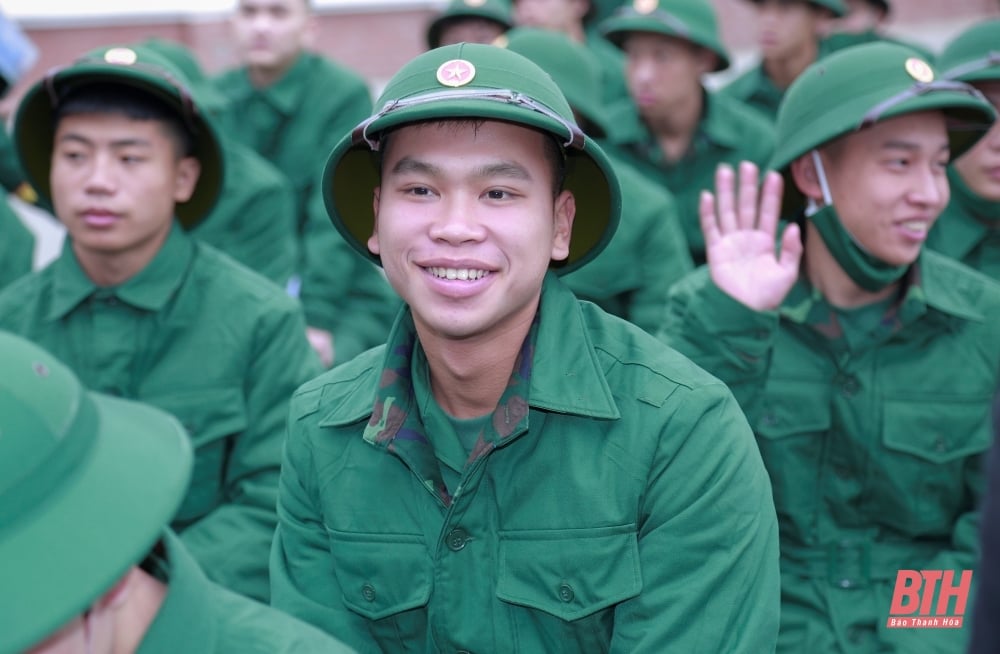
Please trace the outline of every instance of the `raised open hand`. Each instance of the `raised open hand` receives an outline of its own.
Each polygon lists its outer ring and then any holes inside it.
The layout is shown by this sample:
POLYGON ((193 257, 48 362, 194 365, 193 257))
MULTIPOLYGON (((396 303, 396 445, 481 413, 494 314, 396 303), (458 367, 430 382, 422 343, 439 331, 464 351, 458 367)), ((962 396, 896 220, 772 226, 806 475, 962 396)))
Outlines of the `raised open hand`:
POLYGON ((780 256, 777 251, 775 238, 784 182, 780 175, 772 171, 766 175, 760 193, 757 186, 758 170, 754 164, 743 161, 739 169, 739 188, 735 188, 735 174, 730 166, 723 164, 716 170, 716 193, 702 191, 699 210, 711 278, 720 289, 741 303, 757 311, 774 309, 779 306, 797 279, 802 250, 799 227, 793 223, 786 228, 781 239, 780 256))

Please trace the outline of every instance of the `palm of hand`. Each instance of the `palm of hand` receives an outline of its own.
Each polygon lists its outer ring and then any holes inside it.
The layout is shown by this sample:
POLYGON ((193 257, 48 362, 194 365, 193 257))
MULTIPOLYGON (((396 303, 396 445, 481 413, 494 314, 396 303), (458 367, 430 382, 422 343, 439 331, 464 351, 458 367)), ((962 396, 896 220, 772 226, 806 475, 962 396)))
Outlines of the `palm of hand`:
POLYGON ((799 266, 798 259, 779 258, 776 253, 774 235, 759 229, 742 229, 722 235, 707 251, 711 278, 718 287, 733 298, 756 310, 766 310, 778 307, 797 279, 799 266))

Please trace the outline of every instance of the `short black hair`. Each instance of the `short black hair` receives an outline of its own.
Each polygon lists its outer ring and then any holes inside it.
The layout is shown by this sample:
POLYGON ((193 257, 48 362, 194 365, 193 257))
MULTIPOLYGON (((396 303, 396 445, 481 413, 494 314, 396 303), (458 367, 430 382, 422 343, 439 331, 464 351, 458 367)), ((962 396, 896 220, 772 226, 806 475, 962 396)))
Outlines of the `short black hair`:
POLYGON ((160 122, 175 145, 175 151, 178 157, 194 156, 195 148, 195 137, 175 108, 159 97, 131 86, 110 82, 97 82, 71 87, 60 98, 52 114, 52 127, 54 133, 64 117, 85 114, 119 114, 133 120, 160 122))
MULTIPOLYGON (((563 190, 567 173, 567 158, 562 145, 554 135, 548 132, 540 130, 534 130, 544 137, 543 142, 544 154, 550 165, 553 183, 552 188, 554 198, 563 190)), ((457 126, 472 125, 474 129, 478 129, 486 120, 480 119, 458 119, 434 119, 413 123, 409 123, 396 128, 392 128, 382 133, 379 137, 379 149, 376 155, 375 163, 381 175, 384 155, 392 132, 401 127, 415 125, 438 124, 452 124, 457 126)), ((530 129, 534 129, 524 125, 519 125, 530 129)))

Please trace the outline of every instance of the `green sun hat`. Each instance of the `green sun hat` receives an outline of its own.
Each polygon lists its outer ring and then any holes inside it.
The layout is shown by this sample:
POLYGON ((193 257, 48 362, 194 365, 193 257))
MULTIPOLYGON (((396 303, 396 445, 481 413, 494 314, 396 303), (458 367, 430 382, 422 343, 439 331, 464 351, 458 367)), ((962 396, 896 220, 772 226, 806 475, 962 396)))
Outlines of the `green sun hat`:
POLYGON ((508 0, 451 0, 447 7, 431 21, 427 28, 426 37, 427 47, 432 49, 440 46, 441 33, 446 25, 451 21, 463 18, 481 18, 495 22, 506 30, 514 26, 511 6, 508 0))
POLYGON ((968 83, 1000 79, 1000 18, 979 23, 962 32, 947 45, 936 61, 938 69, 942 71, 942 76, 948 79, 954 79, 968 83))
MULTIPOLYGON (((828 10, 835 17, 844 17, 847 13, 847 8, 843 1, 844 0, 802 0, 805 2, 819 8, 828 10)), ((754 4, 762 4, 763 0, 749 0, 754 4)))
MULTIPOLYGON (((793 161, 830 141, 885 119, 926 110, 942 110, 947 118, 953 158, 960 155, 988 130, 995 117, 994 109, 976 89, 962 82, 945 80, 914 50, 897 44, 880 42, 845 49, 813 63, 788 89, 779 108, 776 125, 776 149, 768 167, 785 174, 793 161)), ((790 179, 786 184, 786 194, 795 192, 790 179)))
POLYGON ((710 50, 718 57, 718 63, 714 71, 724 70, 730 66, 729 55, 720 38, 716 13, 707 0, 635 0, 629 5, 625 5, 618 9, 613 16, 601 23, 600 30, 605 37, 617 46, 622 47, 624 39, 629 33, 638 32, 656 33, 685 40, 710 50))
POLYGON ((520 27, 512 29, 493 44, 504 47, 525 57, 547 72, 563 93, 574 112, 586 122, 588 134, 596 138, 603 138, 609 131, 607 123, 607 113, 600 99, 601 91, 601 68, 590 51, 561 32, 531 27, 520 27))
POLYGON ((379 265, 381 260, 369 252, 366 243, 373 230, 372 190, 379 184, 379 172, 373 152, 378 150, 381 133, 393 127, 429 121, 473 119, 497 120, 521 125, 553 135, 562 144, 568 162, 564 187, 574 193, 577 207, 568 259, 551 265, 559 275, 579 268, 605 248, 620 219, 621 199, 617 178, 601 148, 581 131, 563 94, 545 71, 523 56, 496 46, 464 43, 439 48, 420 55, 403 67, 389 82, 376 104, 377 111, 342 139, 330 155, 323 174, 322 186, 325 205, 334 225, 357 252, 379 265))
POLYGON ((82 613, 148 553, 174 515, 186 493, 193 457, 188 437, 174 417, 148 406, 87 391, 67 367, 28 340, 0 331, 0 580, 0 614, 3 618, 0 654, 14 654, 36 644, 82 613))
POLYGON ((29 89, 19 106, 14 122, 13 139, 17 153, 29 182, 47 204, 51 205, 50 172, 54 133, 53 117, 54 109, 70 90, 94 83, 122 84, 151 94, 175 109, 194 136, 195 154, 201 165, 201 172, 195 189, 190 200, 176 205, 176 216, 186 229, 192 228, 208 215, 215 203, 222 188, 223 161, 219 139, 211 123, 205 119, 190 89, 190 84, 177 67, 159 54, 138 46, 112 46, 92 51, 68 66, 55 69, 29 89))

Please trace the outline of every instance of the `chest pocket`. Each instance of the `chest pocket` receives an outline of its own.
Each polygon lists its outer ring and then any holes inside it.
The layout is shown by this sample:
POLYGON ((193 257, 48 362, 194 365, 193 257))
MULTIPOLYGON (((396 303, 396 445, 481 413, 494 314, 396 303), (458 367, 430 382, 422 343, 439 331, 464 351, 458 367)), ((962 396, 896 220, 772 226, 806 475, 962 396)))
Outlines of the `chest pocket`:
POLYGON ((789 382, 769 383, 759 411, 755 412, 754 430, 762 457, 771 479, 775 505, 779 514, 811 515, 818 507, 820 499, 819 485, 825 440, 832 424, 831 409, 827 389, 820 384, 789 382))
POLYGON ((637 536, 635 525, 589 529, 501 532, 500 536, 496 595, 501 601, 527 609, 511 612, 517 638, 539 632, 545 634, 549 647, 554 646, 568 652, 603 652, 608 650, 613 626, 613 612, 617 604, 639 595, 642 585, 637 536))
POLYGON ((426 607, 432 590, 431 559, 422 536, 401 534, 362 534, 335 531, 327 528, 334 572, 341 590, 343 603, 352 612, 363 618, 354 628, 368 632, 386 651, 402 651, 406 645, 426 642, 426 607))
POLYGON ((243 395, 240 389, 232 387, 206 389, 167 395, 146 399, 151 403, 173 414, 183 425, 191 438, 195 453, 191 482, 185 499, 174 520, 175 527, 179 529, 202 517, 224 501, 227 465, 233 438, 245 431, 248 423, 243 395))
POLYGON ((885 499, 885 505, 879 508, 884 520, 908 535, 948 535, 958 515, 973 508, 981 488, 971 492, 969 486, 978 486, 981 479, 982 456, 991 446, 990 397, 952 398, 934 397, 925 398, 887 399, 884 404, 881 437, 885 458, 881 467, 886 472, 878 477, 879 497, 885 499))

